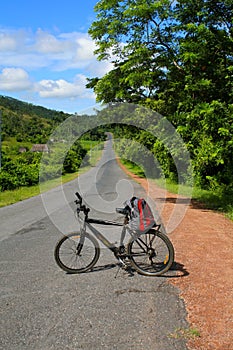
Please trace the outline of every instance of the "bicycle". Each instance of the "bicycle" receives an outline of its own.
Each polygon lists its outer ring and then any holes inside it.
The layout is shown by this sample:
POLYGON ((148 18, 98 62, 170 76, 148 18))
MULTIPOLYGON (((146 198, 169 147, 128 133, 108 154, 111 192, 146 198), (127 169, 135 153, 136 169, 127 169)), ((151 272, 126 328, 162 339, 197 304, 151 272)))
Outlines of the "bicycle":
POLYGON ((83 203, 83 199, 77 191, 76 195, 79 200, 75 200, 77 217, 80 224, 80 232, 74 232, 66 235, 61 238, 56 245, 54 253, 56 263, 60 268, 69 273, 82 273, 92 269, 98 261, 100 254, 100 246, 97 239, 103 243, 114 255, 119 262, 120 267, 125 268, 133 268, 139 273, 146 276, 158 276, 163 274, 169 270, 173 263, 174 259, 174 249, 172 244, 168 237, 160 231, 160 225, 156 225, 146 233, 138 234, 129 227, 129 211, 125 208, 116 208, 117 213, 124 215, 124 222, 120 223, 106 220, 89 218, 90 209, 83 203), (122 226, 122 230, 120 238, 120 245, 118 246, 112 243, 91 224, 111 225, 122 226), (124 245, 124 239, 128 231, 130 236, 127 246, 124 245), (93 235, 87 232, 87 228, 91 231, 93 235))

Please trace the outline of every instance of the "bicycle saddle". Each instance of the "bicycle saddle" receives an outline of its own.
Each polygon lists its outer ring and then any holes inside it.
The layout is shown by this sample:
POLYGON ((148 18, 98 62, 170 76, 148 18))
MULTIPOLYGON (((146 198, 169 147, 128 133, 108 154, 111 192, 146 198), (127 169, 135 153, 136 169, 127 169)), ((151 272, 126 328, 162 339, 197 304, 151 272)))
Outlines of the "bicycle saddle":
POLYGON ((116 208, 116 212, 122 214, 123 215, 127 215, 129 213, 127 209, 125 208, 116 208))

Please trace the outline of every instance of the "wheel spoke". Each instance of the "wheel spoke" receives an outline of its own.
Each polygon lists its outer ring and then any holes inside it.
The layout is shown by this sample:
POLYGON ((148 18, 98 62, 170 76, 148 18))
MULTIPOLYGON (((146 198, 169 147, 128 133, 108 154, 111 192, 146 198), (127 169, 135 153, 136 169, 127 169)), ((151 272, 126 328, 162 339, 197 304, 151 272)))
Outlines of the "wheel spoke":
POLYGON ((94 266, 99 257, 99 247, 97 241, 93 237, 88 235, 82 236, 75 233, 68 236, 64 236, 58 243, 55 249, 55 259, 58 265, 64 270, 68 272, 83 272, 89 269, 94 266))
POLYGON ((132 261, 132 265, 141 273, 147 275, 159 275, 167 271, 171 265, 173 261, 174 257, 174 252, 173 247, 168 237, 157 231, 152 230, 147 233, 142 235, 136 239, 132 239, 129 244, 128 251, 132 261))

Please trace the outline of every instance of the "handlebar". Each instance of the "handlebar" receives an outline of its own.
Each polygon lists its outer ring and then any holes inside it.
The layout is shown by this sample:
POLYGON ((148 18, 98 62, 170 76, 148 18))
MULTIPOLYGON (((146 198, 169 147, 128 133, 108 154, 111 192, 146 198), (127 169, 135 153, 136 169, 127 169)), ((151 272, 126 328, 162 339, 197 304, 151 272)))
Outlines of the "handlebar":
POLYGON ((77 192, 75 194, 78 198, 78 202, 76 199, 75 203, 78 204, 80 204, 78 203, 82 204, 82 199, 81 195, 77 192))
POLYGON ((82 199, 81 195, 77 192, 74 194, 77 196, 78 200, 75 200, 75 204, 78 205, 77 212, 83 211, 87 219, 88 215, 88 214, 90 210, 91 209, 85 206, 87 205, 82 205, 82 199))
MULTIPOLYGON (((87 220, 88 217, 88 213, 90 212, 90 208, 86 207, 86 204, 82 205, 82 200, 83 200, 81 196, 77 191, 75 194, 77 196, 78 200, 75 200, 75 204, 78 206, 77 209, 78 214, 80 211, 84 212, 87 220)), ((116 208, 116 212, 125 216, 126 219, 128 219, 130 213, 127 207, 123 208, 116 208)))
POLYGON ((116 208, 116 212, 121 214, 125 216, 125 217, 129 215, 130 212, 129 211, 126 207, 124 208, 116 208))

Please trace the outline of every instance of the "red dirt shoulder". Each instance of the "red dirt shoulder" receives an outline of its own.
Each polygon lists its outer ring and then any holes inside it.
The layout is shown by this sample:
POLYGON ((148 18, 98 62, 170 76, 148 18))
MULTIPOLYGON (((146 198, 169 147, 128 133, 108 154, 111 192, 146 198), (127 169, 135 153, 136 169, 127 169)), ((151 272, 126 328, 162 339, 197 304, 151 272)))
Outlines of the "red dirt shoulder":
MULTIPOLYGON (((191 328, 197 328, 200 333, 200 337, 194 337, 187 342, 190 350, 233 350, 233 231, 233 222, 225 218, 222 214, 207 210, 203 206, 196 202, 192 201, 187 205, 187 203, 180 201, 179 206, 187 206, 183 208, 184 214, 183 219, 175 229, 169 235, 174 245, 176 254, 175 261, 183 267, 183 271, 177 272, 177 277, 168 281, 180 289, 180 295, 183 299, 185 303, 188 316, 188 321, 191 328)), ((156 202, 160 192, 160 202, 163 197, 163 207, 158 202, 158 207, 162 210, 160 214, 166 227, 177 203, 176 199, 181 197, 158 188, 154 183, 133 174, 120 164, 121 168, 136 181, 144 187, 150 197, 156 202)))

